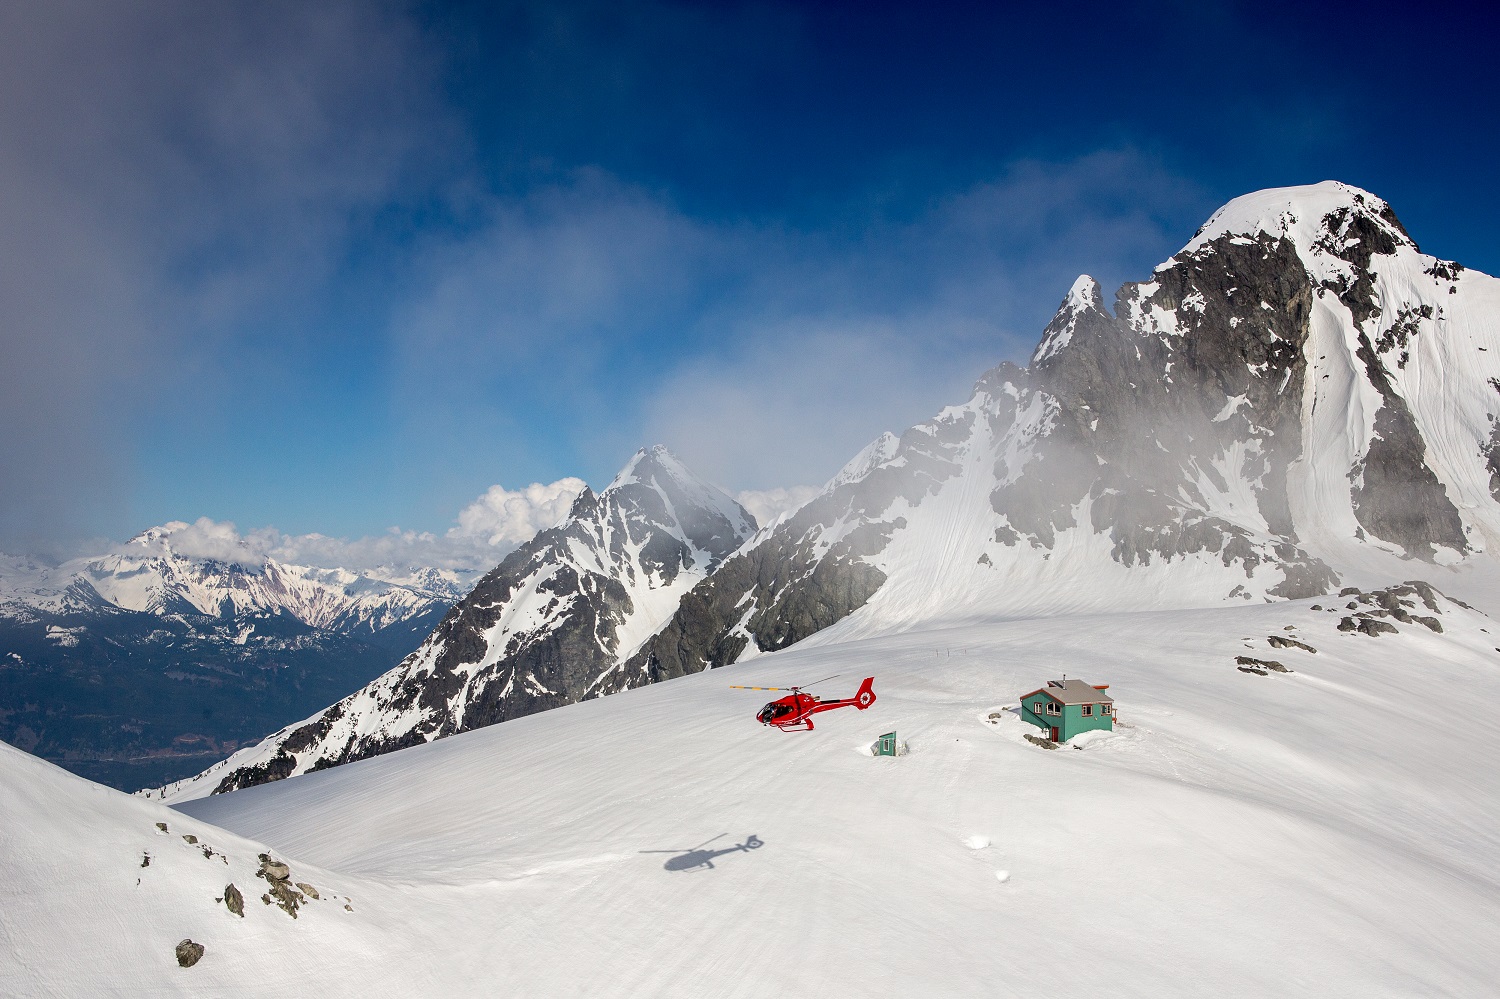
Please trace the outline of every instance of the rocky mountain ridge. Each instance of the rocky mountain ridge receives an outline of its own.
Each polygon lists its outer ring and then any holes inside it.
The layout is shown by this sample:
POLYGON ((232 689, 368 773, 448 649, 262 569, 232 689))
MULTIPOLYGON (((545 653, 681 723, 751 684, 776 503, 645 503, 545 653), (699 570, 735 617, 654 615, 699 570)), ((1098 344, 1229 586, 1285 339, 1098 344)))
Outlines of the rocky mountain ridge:
POLYGON ((360 759, 580 700, 610 686, 621 664, 677 609, 679 599, 755 531, 755 520, 731 498, 696 477, 663 447, 640 450, 605 490, 580 494, 566 522, 539 535, 509 556, 452 609, 424 643, 395 669, 299 725, 290 726, 196 778, 165 789, 167 801, 239 788, 360 759))

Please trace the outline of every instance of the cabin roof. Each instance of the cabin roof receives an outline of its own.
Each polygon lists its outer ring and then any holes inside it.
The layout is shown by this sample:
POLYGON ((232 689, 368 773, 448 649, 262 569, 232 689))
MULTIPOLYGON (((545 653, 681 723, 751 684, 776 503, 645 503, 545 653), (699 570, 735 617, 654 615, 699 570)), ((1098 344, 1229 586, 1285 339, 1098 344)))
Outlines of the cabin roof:
POLYGON ((1103 691, 1081 680, 1075 679, 1068 679, 1064 681, 1048 681, 1047 685, 1024 695, 1023 699, 1037 693, 1041 693, 1065 705, 1092 703, 1113 703, 1113 699, 1103 691))

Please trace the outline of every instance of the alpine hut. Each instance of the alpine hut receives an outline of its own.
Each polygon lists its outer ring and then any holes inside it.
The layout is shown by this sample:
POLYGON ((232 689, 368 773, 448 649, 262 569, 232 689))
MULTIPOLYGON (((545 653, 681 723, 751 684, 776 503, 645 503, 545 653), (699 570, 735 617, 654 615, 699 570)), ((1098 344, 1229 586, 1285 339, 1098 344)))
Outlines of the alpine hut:
POLYGON ((1021 718, 1047 731, 1053 742, 1064 742, 1081 732, 1100 729, 1112 731, 1114 719, 1113 699, 1106 694, 1107 685, 1096 686, 1077 679, 1047 681, 1045 686, 1025 695, 1021 702, 1021 718))

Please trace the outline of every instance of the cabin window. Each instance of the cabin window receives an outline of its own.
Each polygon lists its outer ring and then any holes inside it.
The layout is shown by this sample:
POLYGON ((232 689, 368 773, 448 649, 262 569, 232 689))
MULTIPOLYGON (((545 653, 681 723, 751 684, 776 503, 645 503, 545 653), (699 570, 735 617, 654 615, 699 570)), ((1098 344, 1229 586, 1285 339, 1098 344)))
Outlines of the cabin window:
POLYGON ((1060 706, 1055 702, 1048 702, 1046 706, 1046 714, 1051 715, 1058 715, 1061 713, 1060 706))
POLYGON ((1111 705, 1107 704, 1103 704, 1101 707, 1101 713, 1104 715, 1111 715, 1111 705))
POLYGON ((1033 705, 1033 712, 1040 715, 1043 711, 1043 702, 1035 702, 1033 705))
POLYGON ((1093 714, 1093 704, 1084 704, 1082 707, 1082 715, 1085 717, 1091 717, 1093 714))

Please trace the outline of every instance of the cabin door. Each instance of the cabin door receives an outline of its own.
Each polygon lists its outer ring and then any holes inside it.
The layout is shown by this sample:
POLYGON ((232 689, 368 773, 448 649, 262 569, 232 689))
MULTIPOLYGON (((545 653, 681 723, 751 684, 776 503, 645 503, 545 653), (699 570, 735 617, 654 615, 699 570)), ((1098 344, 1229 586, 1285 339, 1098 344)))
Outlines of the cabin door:
POLYGON ((1050 739, 1055 742, 1059 740, 1059 728, 1055 726, 1050 729, 1050 739))

